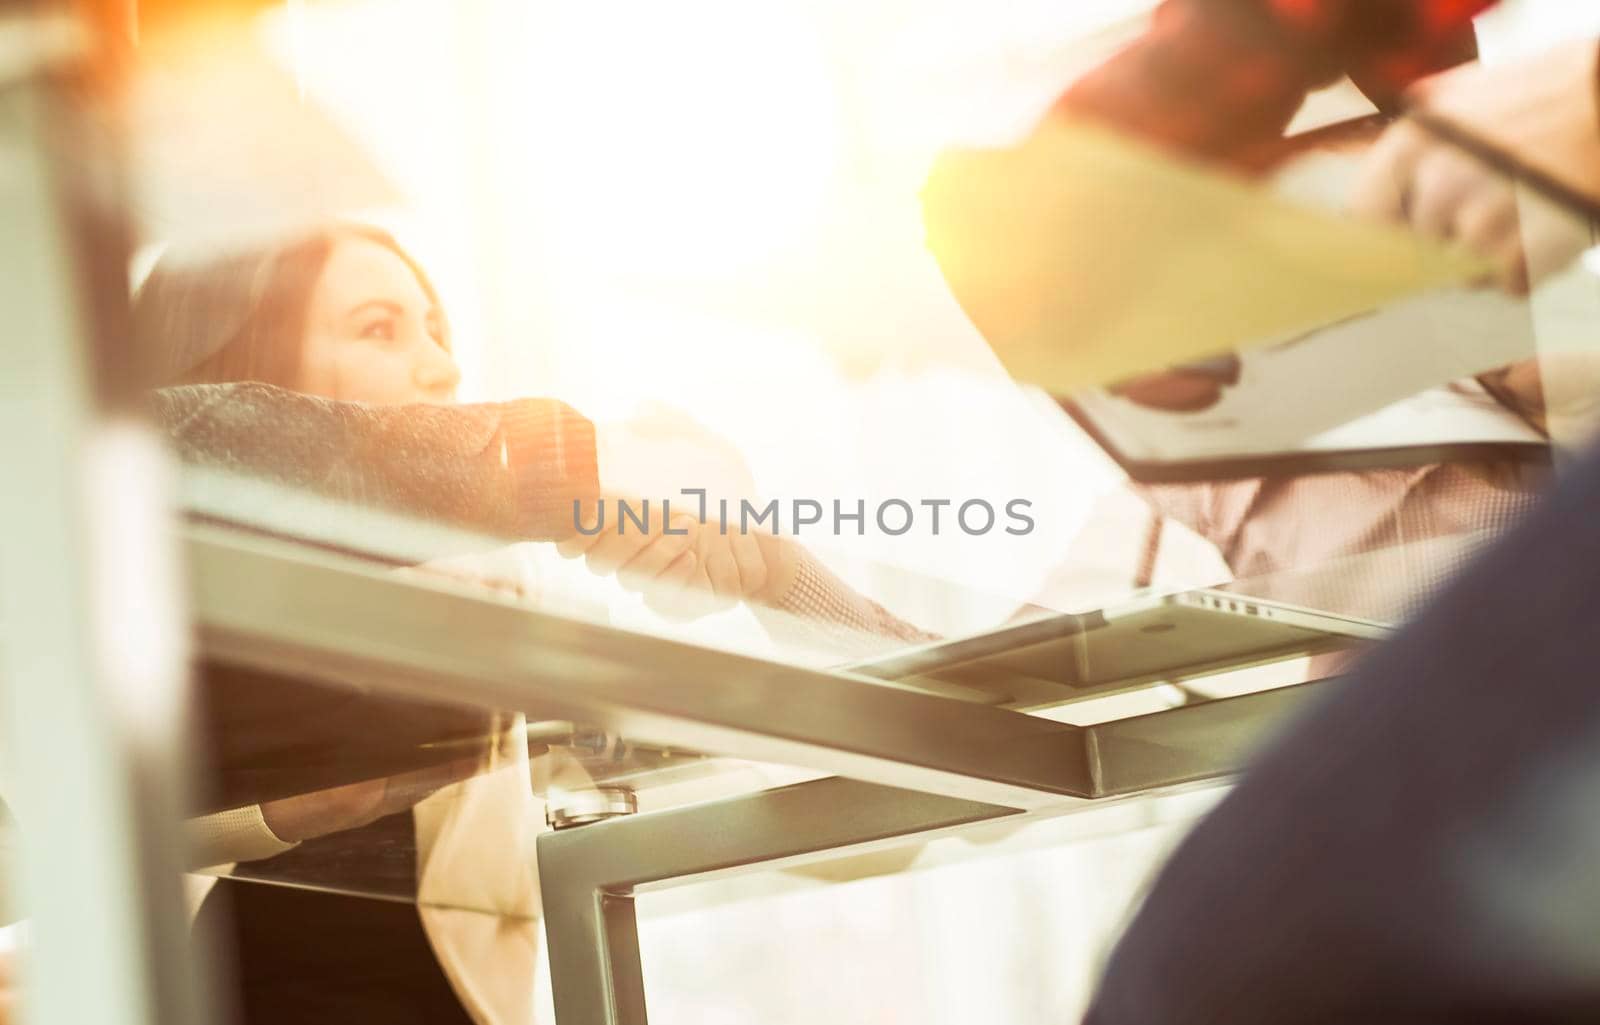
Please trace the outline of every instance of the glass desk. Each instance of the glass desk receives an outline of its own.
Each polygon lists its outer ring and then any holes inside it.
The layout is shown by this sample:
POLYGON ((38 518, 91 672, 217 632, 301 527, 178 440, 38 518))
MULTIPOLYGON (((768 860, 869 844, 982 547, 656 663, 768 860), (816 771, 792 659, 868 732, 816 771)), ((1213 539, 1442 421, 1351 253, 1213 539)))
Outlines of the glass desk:
MULTIPOLYGON (((102 232, 17 288, 19 309, 56 302, 51 371, 85 425, 99 423, 76 378, 124 376, 109 393, 268 379, 318 406, 318 419, 225 420, 235 436, 210 452, 217 463, 261 472, 254 489, 182 495, 198 676, 197 726, 210 762, 190 818, 198 867, 230 862, 232 878, 415 905, 441 943, 473 943, 452 912, 544 932, 562 1023, 642 1023, 646 1011, 634 894, 706 878, 1078 813, 1226 779, 1282 718, 1315 699, 1325 669, 1408 612, 1479 539, 1511 522, 1543 483, 1523 464, 1413 465, 1419 445, 1402 445, 1401 469, 1165 490, 1137 472, 1175 451, 1208 468, 1219 453, 1118 421, 1093 427, 1170 526, 1125 514, 1108 555, 1084 497, 1121 489, 1123 476, 1049 398, 1016 388, 958 305, 966 290, 930 256, 919 197, 930 152, 972 141, 946 137, 946 111, 887 81, 882 60, 919 33, 888 18, 872 41, 839 36, 855 18, 731 25, 721 7, 665 13, 633 34, 650 45, 617 61, 613 24, 574 7, 547 21, 511 5, 387 7, 297 3, 216 27, 150 23, 130 61, 124 110, 133 194, 109 212, 68 166, 112 171, 116 162, 87 144, 35 169, 39 195, 72 194, 71 221, 102 232), (475 498, 509 516, 529 497, 507 473, 481 494, 426 457, 404 420, 448 419, 443 403, 555 395, 598 420, 647 407, 614 437, 590 436, 592 491, 628 495, 711 493, 834 502, 835 564, 855 567, 855 589, 950 637, 1051 622, 1043 611, 1006 621, 1063 554, 1072 586, 1043 605, 1079 616, 1057 634, 931 665, 928 632, 906 625, 873 657, 782 653, 742 635, 596 610, 581 587, 531 594, 457 564, 450 529, 400 542, 365 518, 325 517, 317 502, 372 497, 367 465, 410 468, 390 481, 423 512, 459 512, 475 498), (1168 623, 1140 619, 1127 637, 1100 610, 1196 592, 1218 613, 1274 603, 1367 625, 1356 633, 1280 632, 1225 656, 1176 645, 1168 623), (906 539, 883 524, 885 504, 1029 499, 1041 527, 1028 544, 934 528, 906 539), (61 360, 82 311, 96 310, 96 374, 61 360), (857 545, 839 525, 838 502, 873 501, 881 536, 857 545), (1210 566, 1169 556, 1188 528, 1216 544, 1210 566), (704 102, 734 79, 748 108, 704 102), (103 257, 69 295, 66 266, 103 257)), ((1388 400, 1462 376, 1465 409, 1518 415, 1519 448, 1576 445, 1594 428, 1594 295, 1589 221, 1518 182, 1533 297, 1512 331, 1487 330, 1495 359, 1428 377, 1402 372, 1400 352, 1455 353, 1481 293, 1396 336, 1346 323, 1344 341, 1395 372, 1388 400)), ((76 452, 58 431, 59 450, 28 452, 62 515, 20 521, 44 573, 75 560, 76 452)), ((487 473, 528 456, 480 408, 448 433, 487 473)), ((1086 234, 1089 269, 1128 257, 1126 313, 1165 296, 1143 253, 1086 234)), ((1274 347, 1173 370, 1179 384, 1236 388, 1265 354, 1309 350, 1293 337, 1274 347)), ((1299 367, 1250 411, 1303 412, 1280 398, 1360 395, 1299 367)), ((1210 232, 1160 240, 1159 253, 1218 267, 1210 232)), ((155 537, 166 494, 116 478, 155 537)), ((1168 392, 1116 385, 1100 405, 1149 404, 1168 392)), ((1038 73, 1055 96, 1068 72, 1053 56, 1038 73)), ((44 417, 18 417, 11 435, 27 447, 44 417)), ((564 463, 560 443, 528 457, 543 471, 564 463)), ((147 784, 152 822, 165 817, 165 785, 147 784)), ((7 126, 31 139, 35 114, 18 106, 7 126)), ((1057 27, 1046 49, 1066 57, 1076 31, 1057 27)), ((511 530, 500 541, 551 541, 556 533, 511 530)), ((137 573, 96 550, 95 572, 137 573)), ((1324 412, 1317 431, 1340 429, 1345 411, 1324 412)), ((19 190, 19 212, 49 205, 19 190)), ((176 617, 155 643, 181 640, 176 617)))
MULTIPOLYGON (((817 670, 556 615, 492 592, 450 581, 424 580, 370 560, 215 524, 193 524, 185 532, 215 782, 206 813, 381 779, 530 778, 552 809, 581 823, 540 834, 536 841, 555 1004, 561 1022, 643 1022, 643 989, 633 894, 711 876, 903 845, 1005 818, 1019 822, 1100 807, 1108 801, 1174 791, 1235 772, 1251 749, 1283 717, 1312 697, 1317 683, 1283 685, 1209 700, 1203 685, 1185 690, 1181 704, 1137 715, 1085 711, 1082 723, 1061 720, 1108 696, 1167 693, 1154 706, 1173 704, 1171 679, 1110 680, 1052 703, 1028 703, 1042 715, 998 704, 981 691, 951 694, 848 672, 817 670)), ((426 862, 402 847, 417 843, 409 824, 376 835, 369 827, 336 831, 286 855, 231 869, 235 878, 428 904, 426 862)), ((1241 664, 1285 659, 1331 646, 1326 638, 1240 658, 1241 664)), ((490 902, 475 909, 484 915, 506 914, 490 902)))
MULTIPOLYGON (((1375 393, 1402 402, 1464 386, 1444 404, 1471 421, 1506 395, 1551 408, 1516 410, 1519 452, 1584 433, 1591 299, 1580 258, 1588 226, 1530 194, 1524 226, 1558 242, 1529 308, 1493 297, 1516 330, 1479 330, 1493 356, 1412 367, 1391 352, 1457 353, 1484 294, 1352 318, 1333 343, 1363 358, 1302 366, 1303 338, 1283 338, 1199 375, 1263 424, 1236 430, 1249 461, 1318 436, 1340 459, 1271 463, 1300 469, 1367 468, 1298 481, 1154 484, 1240 468, 1236 454, 1143 428, 1162 390, 1107 388, 1082 431, 1049 398, 1017 388, 993 359, 1005 333, 961 314, 986 306, 930 254, 920 195, 929 153, 964 140, 902 137, 900 126, 945 121, 897 90, 876 94, 882 46, 822 38, 816 66, 779 62, 758 109, 786 109, 795 66, 821 74, 804 92, 877 113, 857 131, 834 132, 832 113, 792 119, 756 162, 744 146, 758 120, 720 107, 686 128, 672 118, 709 108, 672 66, 656 76, 661 111, 607 80, 612 31, 573 9, 548 24, 503 10, 384 12, 384 32, 419 45, 440 73, 419 77, 404 48, 361 47, 377 15, 362 5, 325 4, 262 15, 227 45, 143 50, 153 77, 132 123, 146 195, 139 244, 194 258, 151 273, 208 299, 196 337, 257 318, 262 281, 293 293, 308 228, 322 234, 318 283, 351 270, 343 257, 363 248, 402 280, 395 323, 360 321, 335 340, 364 373, 276 382, 326 401, 316 419, 242 424, 219 461, 239 470, 252 437, 273 436, 278 460, 253 489, 184 491, 205 745, 212 760, 197 820, 246 810, 300 824, 296 851, 240 861, 232 877, 410 903, 440 921, 452 910, 532 924, 547 935, 555 1006, 563 1025, 643 1022, 645 1011, 634 894, 695 880, 1076 813, 1223 780, 1359 646, 1405 616, 1482 536, 1508 524, 1543 484, 1531 463, 1479 458, 1489 449, 1397 440, 1430 403, 1395 418, 1372 406, 1320 402, 1375 393), (326 516, 317 501, 363 497, 365 464, 403 465, 420 442, 392 419, 363 437, 354 425, 395 404, 424 421, 444 402, 556 395, 590 418, 594 490, 615 495, 709 493, 834 503, 834 546, 820 557, 872 600, 947 637, 1014 629, 1010 649, 951 653, 920 627, 888 632, 871 656, 766 645, 753 621, 680 624, 599 607, 581 586, 523 591, 451 561, 450 532, 401 541, 359 517, 326 516), (1362 628, 1257 631, 1221 653, 1202 629, 1105 613, 1202 589, 1217 614, 1280 604, 1362 628), (1040 529, 1026 541, 933 528, 902 539, 880 519, 886 502, 1029 499, 1040 529), (260 152, 230 141, 247 121, 250 137, 293 139, 271 163, 252 157, 227 203, 196 188, 232 178, 187 157, 260 152), (1160 521, 1140 509, 1097 535, 1088 497, 1122 490, 1125 478, 1090 435, 1137 480, 1160 521), (411 389, 386 389, 380 350, 417 326, 411 389), (857 498, 879 506, 878 536, 858 544, 836 511, 857 498), (356 209, 396 238, 329 228, 356 209), (1328 438, 1357 414, 1377 416, 1360 442, 1328 438), (1035 599, 1051 560, 1062 560, 1066 591, 1035 599), (346 462, 317 463, 332 437, 362 442, 346 462), (283 181, 325 183, 316 197, 284 196, 283 181), (1468 376, 1520 358, 1521 377, 1468 376), (239 309, 237 260, 257 260, 239 309), (1393 367, 1393 381, 1359 380, 1368 363, 1393 367), (657 144, 664 124, 698 144, 657 144), (468 885, 474 871, 493 872, 500 888, 468 885), (1316 388, 1330 364, 1347 375, 1316 388), (1389 444, 1388 463, 1359 462, 1389 444)), ((1130 312, 1165 292, 1144 254, 1086 234, 1090 267, 1127 256, 1130 312)), ((463 482, 418 458, 401 490, 424 512, 458 511, 463 482)), ((156 337, 157 384, 238 381, 210 349, 183 363, 156 337)), ((518 446, 491 430, 472 457, 508 466, 518 446)), ((1327 198, 1322 164, 1292 174, 1288 187, 1327 198)), ((1159 245, 1180 261, 1230 233, 1159 245)), ((510 508, 525 495, 500 480, 482 504, 510 508)), ((808 34, 786 30, 747 38, 753 52, 808 34)), ((297 355, 317 355, 326 333, 309 332, 297 355)))

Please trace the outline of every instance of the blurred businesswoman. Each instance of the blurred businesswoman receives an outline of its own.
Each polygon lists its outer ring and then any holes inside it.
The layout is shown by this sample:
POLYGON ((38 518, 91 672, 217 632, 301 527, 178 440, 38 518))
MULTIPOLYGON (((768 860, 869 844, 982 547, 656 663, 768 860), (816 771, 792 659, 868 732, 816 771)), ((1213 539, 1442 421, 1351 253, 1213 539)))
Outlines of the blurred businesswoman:
MULTIPOLYGON (((452 355, 449 323, 437 292, 423 268, 389 235, 366 225, 340 224, 276 245, 218 258, 191 259, 180 253, 167 254, 155 266, 135 296, 134 315, 140 362, 153 386, 254 381, 338 401, 377 405, 454 403, 460 374, 452 355)), ((216 917, 231 903, 241 1002, 245 1022, 338 1021, 387 1023, 532 1020, 530 1010, 462 1002, 435 956, 435 948, 449 952, 448 937, 427 937, 417 910, 406 905, 284 888, 223 882, 201 913, 216 917)), ((454 765, 421 780, 380 779, 231 812, 196 823, 209 860, 250 860, 281 855, 297 843, 336 831, 371 827, 408 852, 413 846, 411 815, 400 815, 432 790, 470 773, 473 766, 454 765)), ((522 832, 535 811, 530 794, 514 795, 500 810, 501 828, 522 832)), ((513 559, 497 577, 515 589, 525 565, 513 559)), ((473 780, 440 797, 465 799, 485 780, 473 780)), ((529 787, 525 761, 516 787, 529 787)), ((531 877, 532 863, 514 868, 531 877)))
MULTIPOLYGON (((538 942, 538 885, 526 840, 543 825, 524 773, 514 786, 474 778, 417 809, 418 887, 450 905, 448 873, 499 873, 505 913, 520 924, 499 929, 484 943, 450 934, 492 925, 495 916, 472 913, 451 923, 448 909, 405 905, 276 887, 223 883, 208 901, 207 917, 232 903, 245 1021, 535 1021, 533 965, 538 942), (505 852, 493 865, 469 864, 473 848, 505 852), (496 971, 526 985, 479 984, 496 971), (510 960, 486 964, 483 951, 498 947, 510 960), (443 828, 429 808, 453 802, 443 828), (471 946, 474 958, 453 957, 471 946)), ((419 264, 390 235, 365 225, 339 223, 280 244, 220 257, 168 253, 155 265, 134 298, 138 362, 152 387, 256 382, 340 402, 380 406, 454 403, 460 374, 452 355, 449 322, 437 291, 419 264)), ((745 599, 796 614, 775 613, 778 630, 804 623, 824 644, 927 638, 837 581, 796 547, 769 535, 723 535, 682 517, 670 536, 658 520, 652 531, 614 534, 587 549, 590 565, 684 611, 699 611, 745 599)), ((423 779, 375 780, 208 817, 195 823, 204 862, 306 857, 292 845, 356 827, 399 834, 400 847, 410 847, 413 822, 399 813, 450 779, 448 767, 423 779)), ((524 561, 510 557, 491 567, 494 584, 525 592, 537 585, 524 561)), ((260 445, 279 444, 270 419, 262 424, 260 445)))

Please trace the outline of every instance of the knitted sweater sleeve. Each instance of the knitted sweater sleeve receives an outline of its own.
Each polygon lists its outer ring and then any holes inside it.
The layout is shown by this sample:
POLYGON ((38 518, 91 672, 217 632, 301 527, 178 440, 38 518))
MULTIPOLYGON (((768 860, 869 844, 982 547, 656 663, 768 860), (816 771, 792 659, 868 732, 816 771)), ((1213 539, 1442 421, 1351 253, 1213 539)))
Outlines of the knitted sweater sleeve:
POLYGON ((291 849, 296 844, 279 839, 268 826, 258 805, 251 805, 190 819, 186 824, 190 864, 200 869, 230 863, 264 860, 291 849))
POLYGON ((846 659, 866 658, 907 646, 938 640, 938 636, 901 619, 882 606, 860 594, 822 565, 813 555, 802 553, 794 584, 773 606, 752 606, 758 620, 774 640, 846 659))
POLYGON ((573 532, 573 502, 595 498, 598 488, 593 424, 565 404, 548 398, 459 406, 412 405, 385 407, 331 401, 256 383, 179 386, 151 393, 149 408, 186 464, 237 473, 344 502, 384 509, 512 540, 556 540, 573 532))

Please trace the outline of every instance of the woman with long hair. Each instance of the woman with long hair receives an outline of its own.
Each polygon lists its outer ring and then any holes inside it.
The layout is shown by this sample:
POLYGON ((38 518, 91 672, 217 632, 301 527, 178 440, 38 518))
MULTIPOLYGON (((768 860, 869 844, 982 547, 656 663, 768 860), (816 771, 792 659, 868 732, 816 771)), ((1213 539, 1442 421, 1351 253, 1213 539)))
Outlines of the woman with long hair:
MULTIPOLYGON (((537 883, 526 839, 541 826, 525 768, 519 781, 473 779, 403 815, 418 799, 449 779, 447 766, 420 780, 378 779, 207 817, 201 845, 217 860, 314 861, 318 837, 359 828, 386 833, 376 841, 418 850, 419 906, 224 880, 202 913, 213 919, 230 903, 244 1021, 532 1021, 535 1017, 532 951, 537 949, 537 883), (498 965, 474 965, 454 952, 485 947, 454 935, 494 916, 427 908, 424 892, 450 903, 448 874, 499 872, 507 918, 525 918, 517 929, 501 928, 492 935, 508 958, 498 965), (495 865, 464 867, 465 850, 498 846, 509 850, 495 865), (513 986, 477 985, 474 972, 516 973, 513 986), (473 815, 468 794, 491 812, 473 815)), ((279 244, 218 257, 169 252, 157 262, 135 294, 136 362, 150 387, 175 395, 183 385, 233 385, 246 381, 372 411, 404 406, 396 415, 425 420, 425 406, 454 403, 460 375, 452 355, 449 320, 429 276, 392 236, 365 224, 336 224, 279 244)), ((599 544, 582 546, 592 569, 617 576, 624 586, 698 612, 745 599, 778 612, 768 624, 844 650, 928 638, 838 582, 797 547, 768 535, 721 533, 679 516, 670 534, 659 519, 650 531, 608 532, 599 544)), ((497 587, 532 588, 526 561, 511 558, 487 570, 497 587)), ((278 414, 259 423, 260 445, 287 444, 298 431, 278 414)), ((232 401, 261 398, 255 386, 232 401)))
MULTIPOLYGON (((134 300, 136 363, 152 387, 250 382, 363 407, 453 404, 460 374, 452 355, 449 323, 437 291, 419 264, 387 233, 362 224, 338 224, 286 242, 220 257, 194 258, 176 252, 164 254, 141 285, 134 300)), ((231 934, 238 961, 239 1003, 245 1022, 420 1022, 532 1020, 533 978, 526 979, 527 999, 511 1010, 472 998, 460 965, 442 972, 437 954, 448 955, 450 937, 425 934, 426 912, 387 901, 225 880, 211 893, 202 911, 207 927, 231 934)), ((422 889, 428 850, 441 842, 438 812, 426 823, 413 804, 478 768, 470 761, 403 778, 376 779, 198 819, 203 861, 278 859, 315 864, 317 838, 354 829, 370 830, 373 842, 396 852, 418 851, 414 873, 422 889)), ((524 749, 519 780, 470 779, 432 797, 447 822, 492 787, 510 795, 487 821, 481 814, 475 823, 525 836, 538 809, 532 801, 524 749)), ((516 589, 526 583, 526 562, 510 558, 495 570, 494 586, 516 589)), ((260 428, 274 434, 285 425, 268 419, 260 428)), ((511 867, 531 879, 532 863, 511 867)))

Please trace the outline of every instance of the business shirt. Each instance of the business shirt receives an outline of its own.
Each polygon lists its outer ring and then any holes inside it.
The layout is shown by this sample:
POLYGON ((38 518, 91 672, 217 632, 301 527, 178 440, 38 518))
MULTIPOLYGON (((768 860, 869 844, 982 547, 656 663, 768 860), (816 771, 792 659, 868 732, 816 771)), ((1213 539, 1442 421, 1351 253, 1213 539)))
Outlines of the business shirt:
POLYGON ((1199 484, 1146 486, 1140 492, 1158 514, 1182 524, 1215 545, 1243 590, 1256 596, 1349 616, 1393 623, 1417 613, 1431 594, 1470 558, 1479 545, 1512 525, 1533 506, 1548 477, 1548 467, 1534 462, 1484 461, 1199 484))

